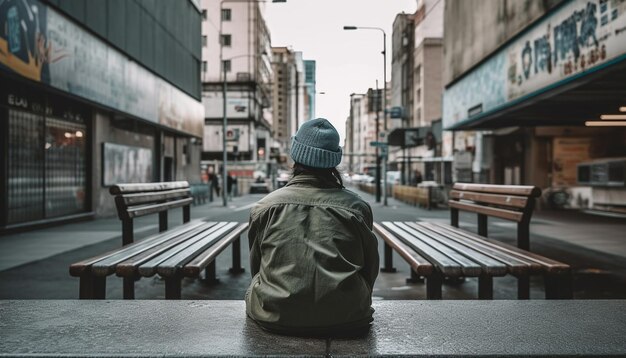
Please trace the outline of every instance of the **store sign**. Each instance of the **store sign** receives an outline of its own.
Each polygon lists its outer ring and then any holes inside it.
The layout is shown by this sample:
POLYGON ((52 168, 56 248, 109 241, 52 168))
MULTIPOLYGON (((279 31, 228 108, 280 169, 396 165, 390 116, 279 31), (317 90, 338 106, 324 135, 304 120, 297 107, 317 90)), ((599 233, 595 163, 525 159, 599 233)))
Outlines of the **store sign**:
POLYGON ((0 28, 7 28, 8 32, 0 32, 0 49, 6 47, 7 51, 0 51, 0 68, 109 107, 134 116, 198 136, 202 136, 204 117, 202 105, 198 101, 166 82, 120 52, 112 48, 64 16, 36 0, 5 1, 0 12, 0 28), (22 25, 14 26, 17 22, 22 25))
POLYGON ((480 107, 483 113, 495 110, 511 101, 530 95, 556 84, 573 76, 583 74, 587 71, 626 54, 626 1, 589 0, 591 1, 570 1, 542 20, 533 25, 524 33, 444 92, 443 117, 444 127, 449 127, 470 117, 471 109, 480 107))

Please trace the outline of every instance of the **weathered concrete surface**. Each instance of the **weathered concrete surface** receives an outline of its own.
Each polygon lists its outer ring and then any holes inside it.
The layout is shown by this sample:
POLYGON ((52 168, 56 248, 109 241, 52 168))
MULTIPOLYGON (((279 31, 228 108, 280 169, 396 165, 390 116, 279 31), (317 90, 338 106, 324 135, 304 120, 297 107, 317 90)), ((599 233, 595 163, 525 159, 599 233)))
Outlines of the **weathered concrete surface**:
POLYGON ((118 301, 28 300, 23 301, 0 301, 0 356, 110 356, 129 357, 164 356, 168 357, 197 356, 250 356, 279 355, 322 356, 328 353, 333 356, 375 355, 448 356, 536 356, 559 355, 565 356, 626 355, 626 300, 519 301, 376 301, 375 322, 368 336, 357 339, 336 339, 328 341, 321 339, 286 337, 266 333, 245 317, 243 301, 118 301))

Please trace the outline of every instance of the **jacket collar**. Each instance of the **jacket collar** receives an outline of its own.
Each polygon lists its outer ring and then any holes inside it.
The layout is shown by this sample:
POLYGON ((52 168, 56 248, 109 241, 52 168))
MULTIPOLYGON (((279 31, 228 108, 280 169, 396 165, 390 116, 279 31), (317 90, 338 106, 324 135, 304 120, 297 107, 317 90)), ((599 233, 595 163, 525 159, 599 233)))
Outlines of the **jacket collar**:
POLYGON ((340 188, 336 185, 333 185, 324 181, 313 175, 309 174, 299 174, 299 175, 292 177, 286 185, 287 186, 299 186, 321 188, 340 188))

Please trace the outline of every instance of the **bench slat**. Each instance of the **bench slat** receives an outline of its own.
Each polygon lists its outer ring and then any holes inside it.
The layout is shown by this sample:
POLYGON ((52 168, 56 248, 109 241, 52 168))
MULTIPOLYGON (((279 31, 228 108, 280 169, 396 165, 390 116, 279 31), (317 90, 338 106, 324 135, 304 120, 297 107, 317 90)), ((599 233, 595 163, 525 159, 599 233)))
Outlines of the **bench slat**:
MULTIPOLYGON (((460 236, 453 230, 449 230, 447 225, 436 226, 429 222, 419 222, 415 224, 435 232, 445 233, 446 237, 460 244, 471 248, 506 264, 509 273, 513 275, 520 276, 527 275, 531 273, 537 273, 541 272, 541 266, 535 262, 525 260, 509 255, 505 252, 496 249, 483 243, 471 240, 467 240, 464 236, 460 236)), ((455 227, 449 226, 450 229, 455 227)))
POLYGON ((483 206, 475 204, 453 200, 449 200, 449 205, 450 207, 466 211, 479 213, 500 218, 517 222, 522 222, 524 214, 522 212, 518 212, 509 210, 483 206))
POLYGON ((197 227, 192 230, 187 231, 174 236, 170 236, 167 240, 162 240, 157 244, 150 247, 134 255, 126 257, 122 260, 118 260, 112 267, 117 276, 126 277, 134 277, 137 272, 137 268, 144 262, 164 252, 186 240, 187 240, 207 230, 216 225, 216 222, 210 222, 204 225, 197 227))
POLYGON ((413 228, 422 235, 425 235, 432 239, 437 241, 444 245, 465 256, 469 259, 481 265, 482 269, 482 273, 491 276, 503 276, 507 274, 508 270, 506 265, 500 261, 484 254, 482 252, 475 250, 471 247, 459 244, 459 243, 434 231, 429 230, 412 222, 408 222, 407 225, 413 228))
MULTIPOLYGON (((475 241, 482 242, 485 244, 506 252, 511 255, 524 260, 535 262, 542 266, 545 272, 552 273, 564 273, 570 271, 570 266, 566 264, 556 261, 534 253, 520 249, 516 247, 491 239, 482 237, 469 232, 467 232, 461 229, 454 228, 453 230, 457 232, 458 234, 475 241)), ((443 224, 433 223, 433 225, 444 227, 443 224)))
POLYGON ((463 183, 456 183, 452 186, 454 190, 468 191, 499 194, 518 195, 533 197, 539 197, 541 194, 541 189, 535 186, 509 185, 493 185, 485 184, 463 183))
POLYGON ((131 207, 125 211, 129 218, 133 218, 147 215, 171 209, 188 205, 192 204, 193 198, 189 197, 183 199, 156 204, 143 205, 139 206, 131 207))
POLYGON ((146 183, 122 183, 111 186, 109 189, 110 194, 114 195, 141 192, 163 191, 168 190, 178 189, 189 188, 189 183, 186 181, 177 181, 175 182, 168 182, 146 183))
POLYGON ((382 237, 385 242, 395 250, 401 256, 406 260, 416 274, 422 276, 428 276, 432 274, 433 270, 432 264, 412 249, 407 246, 399 239, 380 225, 378 223, 374 223, 373 227, 375 232, 382 237))
POLYGON ((168 250, 159 254, 144 262, 138 267, 136 272, 143 277, 150 277, 157 273, 157 269, 158 265, 197 242, 208 236, 212 236, 216 230, 222 229, 228 222, 219 222, 209 230, 203 231, 171 248, 168 250))
POLYGON ((443 254, 458 264, 461 270, 461 275, 466 276, 475 277, 480 276, 483 271, 482 265, 468 258, 452 248, 449 247, 430 237, 422 235, 411 227, 409 227, 406 223, 400 222, 396 222, 395 224, 420 241, 443 254))
POLYGON ((392 232, 401 239, 410 247, 433 264, 445 275, 454 277, 462 275, 461 267, 459 263, 442 253, 414 237, 400 228, 392 222, 382 222, 383 226, 392 232))
POLYGON ((177 190, 162 191, 158 192, 146 193, 142 193, 124 194, 116 196, 115 200, 120 202, 124 204, 125 206, 129 206, 147 203, 156 202, 173 199, 173 198, 188 197, 192 194, 189 189, 175 189, 177 190))
POLYGON ((163 277, 172 277, 181 274, 182 267, 205 250, 210 247, 220 239, 221 237, 229 232, 239 224, 235 222, 229 222, 228 224, 216 231, 213 231, 211 235, 207 236, 167 259, 167 260, 161 263, 157 267, 157 273, 163 277))
POLYGON ((196 257, 184 266, 183 271, 183 275, 187 277, 198 277, 202 269, 203 269, 211 262, 229 245, 243 233, 248 227, 249 223, 243 223, 215 244, 196 257))
POLYGON ((117 254, 125 250, 132 250, 136 249, 139 250, 144 247, 152 244, 157 240, 160 242, 167 240, 172 237, 193 229, 205 223, 200 220, 190 222, 186 225, 175 228, 165 233, 161 233, 150 236, 139 242, 124 246, 122 249, 115 249, 105 253, 81 261, 70 265, 70 275, 74 277, 78 277, 87 270, 89 270, 93 264, 117 254))
POLYGON ((451 190, 450 193, 450 197, 454 199, 472 200, 477 202, 486 203, 522 209, 525 208, 528 202, 528 197, 510 195, 490 194, 478 193, 465 191, 451 190))

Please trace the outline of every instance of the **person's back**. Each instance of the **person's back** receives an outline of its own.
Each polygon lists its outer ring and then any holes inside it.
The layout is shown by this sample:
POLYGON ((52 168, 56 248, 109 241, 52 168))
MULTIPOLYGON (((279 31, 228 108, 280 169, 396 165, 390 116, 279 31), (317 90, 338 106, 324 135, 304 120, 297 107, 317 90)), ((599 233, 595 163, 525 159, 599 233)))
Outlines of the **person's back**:
POLYGON ((341 151, 338 145, 338 135, 328 121, 319 119, 305 123, 296 136, 292 145, 292 156, 296 163, 293 177, 286 186, 266 196, 251 211, 249 236, 251 249, 250 258, 253 280, 246 294, 247 314, 265 328, 283 333, 321 335, 349 334, 367 328, 372 320, 371 298, 373 285, 379 269, 377 242, 372 232, 372 212, 368 204, 355 194, 343 188, 339 174, 334 168, 341 159, 341 151), (329 148, 338 148, 329 154, 323 138, 319 138, 319 134, 333 137, 329 148), (317 138, 311 142, 305 141, 312 135, 317 138))

